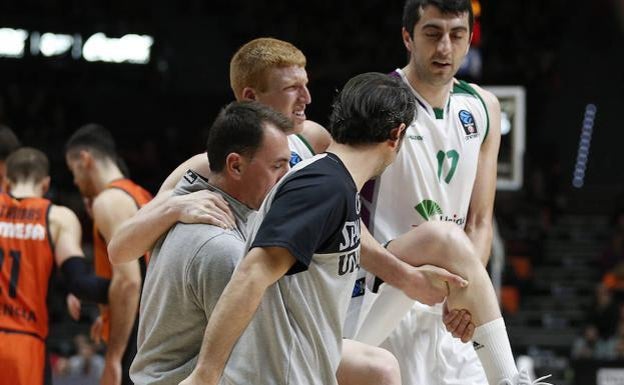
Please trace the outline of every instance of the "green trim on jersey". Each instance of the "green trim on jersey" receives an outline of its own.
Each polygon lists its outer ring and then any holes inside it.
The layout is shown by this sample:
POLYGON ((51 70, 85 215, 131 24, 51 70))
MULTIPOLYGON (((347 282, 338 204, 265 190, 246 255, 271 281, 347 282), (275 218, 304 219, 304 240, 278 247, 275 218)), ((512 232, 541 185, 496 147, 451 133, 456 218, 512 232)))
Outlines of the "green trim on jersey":
MULTIPOLYGON (((440 120, 444 119, 444 109, 435 107, 432 107, 434 114, 436 119, 440 120)), ((451 99, 449 96, 448 101, 446 107, 446 109, 449 109, 451 99)))
POLYGON ((464 81, 458 80, 459 83, 454 83, 452 90, 453 95, 454 94, 461 94, 473 96, 473 97, 477 97, 477 93, 476 92, 469 84, 464 81))
POLYGON ((304 144, 310 151, 313 154, 311 155, 316 155, 316 153, 312 147, 306 139, 300 134, 296 134, 296 135, 304 144))
POLYGON ((483 138, 482 142, 485 141, 489 132, 490 121, 489 112, 486 104, 480 94, 468 83, 462 80, 458 80, 458 83, 454 84, 452 92, 458 94, 467 94, 475 97, 479 99, 483 106, 486 114, 487 123, 486 127, 486 131, 483 138))

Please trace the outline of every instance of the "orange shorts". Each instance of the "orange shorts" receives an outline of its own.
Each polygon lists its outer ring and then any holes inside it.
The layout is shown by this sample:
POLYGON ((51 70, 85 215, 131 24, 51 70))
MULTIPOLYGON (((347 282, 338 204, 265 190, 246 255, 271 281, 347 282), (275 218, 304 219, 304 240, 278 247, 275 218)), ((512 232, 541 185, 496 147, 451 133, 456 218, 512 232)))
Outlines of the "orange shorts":
POLYGON ((23 334, 0 331, 0 384, 23 385, 44 385, 46 382, 45 378, 46 364, 46 347, 44 342, 36 337, 23 334))

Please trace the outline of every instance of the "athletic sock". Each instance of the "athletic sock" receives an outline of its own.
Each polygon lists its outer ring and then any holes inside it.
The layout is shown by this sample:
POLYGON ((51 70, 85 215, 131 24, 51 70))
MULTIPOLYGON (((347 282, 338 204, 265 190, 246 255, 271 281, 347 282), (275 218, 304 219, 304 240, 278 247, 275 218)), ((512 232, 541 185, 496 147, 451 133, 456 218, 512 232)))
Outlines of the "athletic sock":
POLYGON ((512 379, 518 374, 503 318, 499 318, 477 327, 476 326, 473 338, 473 346, 484 369, 490 385, 497 385, 503 379, 512 379))

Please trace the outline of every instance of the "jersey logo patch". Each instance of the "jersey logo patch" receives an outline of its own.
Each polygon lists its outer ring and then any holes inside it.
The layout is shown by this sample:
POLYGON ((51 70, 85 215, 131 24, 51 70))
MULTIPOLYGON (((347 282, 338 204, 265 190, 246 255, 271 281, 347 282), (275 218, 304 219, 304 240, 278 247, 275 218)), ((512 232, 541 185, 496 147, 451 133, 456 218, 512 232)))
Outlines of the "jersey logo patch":
POLYGON ((469 111, 465 110, 460 110, 458 114, 460 122, 462 125, 465 135, 466 135, 465 140, 476 138, 480 135, 477 130, 476 123, 473 116, 469 111))
MULTIPOLYGON (((466 221, 466 217, 460 217, 456 214, 451 216, 445 215, 443 211, 438 203, 432 200, 424 200, 414 207, 414 208, 421 216, 425 221, 436 220, 436 219, 447 222, 452 222, 460 226, 464 225, 466 221)), ((417 225, 412 225, 415 227, 417 225)))
POLYGON ((291 155, 289 163, 290 167, 292 167, 302 161, 302 158, 296 153, 292 151, 291 150, 291 155))
POLYGON ((441 215, 442 211, 439 205, 435 201, 431 200, 424 200, 414 207, 417 212, 422 216, 424 220, 428 221, 432 217, 437 214, 437 215, 441 215))
POLYGON ((193 184, 197 179, 198 178, 196 174, 191 170, 189 170, 185 173, 184 178, 189 184, 193 184))
POLYGON ((365 293, 365 278, 363 277, 361 278, 356 280, 354 286, 352 293, 352 298, 363 296, 365 293))

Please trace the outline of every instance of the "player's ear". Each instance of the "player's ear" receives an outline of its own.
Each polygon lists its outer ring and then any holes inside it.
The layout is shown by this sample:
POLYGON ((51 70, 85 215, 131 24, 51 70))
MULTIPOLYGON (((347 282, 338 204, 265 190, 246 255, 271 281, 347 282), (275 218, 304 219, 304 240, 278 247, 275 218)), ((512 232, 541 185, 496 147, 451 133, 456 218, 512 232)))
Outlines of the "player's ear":
POLYGON ((474 35, 473 32, 471 32, 469 38, 469 43, 466 49, 465 56, 469 52, 471 44, 472 44, 472 40, 474 35))
POLYGON ((237 153, 231 153, 227 155, 225 165, 225 170, 227 174, 236 180, 240 180, 244 171, 245 165, 245 160, 243 156, 237 153))
POLYGON ((401 123, 400 125, 390 131, 390 141, 394 142, 398 142, 402 139, 405 134, 406 129, 406 125, 405 123, 401 123))
POLYGON ((257 98, 256 92, 253 88, 249 87, 245 87, 242 92, 241 94, 242 100, 253 101, 255 101, 257 98))
POLYGON ((406 49, 410 52, 411 52, 412 36, 410 36, 410 33, 403 27, 401 31, 404 45, 406 49))
POLYGON ((400 146, 400 144, 405 134, 406 130, 406 126, 403 122, 399 126, 391 130, 390 135, 389 143, 391 147, 391 148, 395 149, 400 146))
POLYGON ((84 150, 84 149, 79 151, 78 155, 80 160, 80 164, 82 167, 89 168, 93 166, 94 162, 94 158, 92 153, 87 150, 84 150))
POLYGON ((49 189, 51 180, 50 176, 46 176, 41 180, 40 185, 41 190, 42 194, 43 195, 47 193, 49 189))

